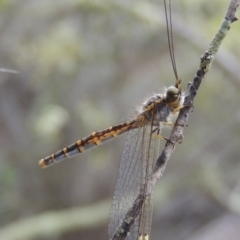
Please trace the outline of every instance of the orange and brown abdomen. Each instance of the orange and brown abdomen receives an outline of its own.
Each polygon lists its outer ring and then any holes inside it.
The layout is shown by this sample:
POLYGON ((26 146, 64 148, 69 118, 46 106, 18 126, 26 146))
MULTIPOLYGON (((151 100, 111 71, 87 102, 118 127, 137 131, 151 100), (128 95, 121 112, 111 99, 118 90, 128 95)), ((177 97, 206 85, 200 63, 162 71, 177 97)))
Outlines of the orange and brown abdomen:
POLYGON ((111 127, 102 131, 94 132, 90 135, 87 137, 83 138, 79 140, 73 144, 68 146, 57 152, 40 160, 39 165, 43 168, 44 168, 67 158, 70 158, 91 148, 99 145, 118 136, 127 131, 136 128, 141 127, 141 120, 140 122, 139 119, 135 120, 134 120, 111 127))

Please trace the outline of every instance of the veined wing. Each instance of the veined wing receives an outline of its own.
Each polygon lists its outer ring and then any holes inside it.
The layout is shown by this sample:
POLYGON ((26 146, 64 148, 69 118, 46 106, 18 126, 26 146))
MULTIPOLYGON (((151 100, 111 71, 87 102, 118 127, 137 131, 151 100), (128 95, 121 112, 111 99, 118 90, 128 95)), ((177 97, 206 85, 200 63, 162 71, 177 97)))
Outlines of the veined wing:
MULTIPOLYGON (((142 189, 144 195, 145 190, 144 186, 148 177, 152 170, 155 163, 157 152, 159 148, 159 139, 153 136, 153 131, 155 130, 152 124, 145 124, 140 128, 131 130, 128 134, 124 147, 120 163, 119 171, 110 213, 109 235, 109 239, 112 239, 118 229, 121 225, 123 219, 142 189)), ((141 238, 146 235, 149 236, 151 226, 152 212, 152 206, 151 195, 146 200, 141 210, 139 215, 135 220, 132 228, 126 239, 131 240, 138 240, 140 234, 141 238)))

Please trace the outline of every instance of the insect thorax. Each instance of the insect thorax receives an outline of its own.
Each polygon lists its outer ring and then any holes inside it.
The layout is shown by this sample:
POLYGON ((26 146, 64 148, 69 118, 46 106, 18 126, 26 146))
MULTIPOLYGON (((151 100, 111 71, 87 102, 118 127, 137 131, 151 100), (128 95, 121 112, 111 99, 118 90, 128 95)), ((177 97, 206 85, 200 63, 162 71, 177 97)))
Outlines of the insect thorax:
POLYGON ((171 111, 170 107, 166 104, 165 99, 166 98, 165 94, 155 94, 149 98, 143 103, 141 112, 147 119, 147 120, 155 126, 159 126, 160 122, 168 122, 168 119, 170 115, 171 111))

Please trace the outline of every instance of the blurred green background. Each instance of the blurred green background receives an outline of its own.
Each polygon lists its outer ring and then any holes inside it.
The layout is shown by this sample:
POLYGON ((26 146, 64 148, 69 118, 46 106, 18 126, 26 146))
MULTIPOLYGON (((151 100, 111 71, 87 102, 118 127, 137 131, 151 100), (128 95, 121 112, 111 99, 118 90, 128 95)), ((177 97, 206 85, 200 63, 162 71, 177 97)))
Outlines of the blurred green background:
MULTIPOLYGON (((108 0, 41 0, 0 0, 0 67, 17 70, 20 74, 0 73, 0 239, 6 240, 35 239, 44 240, 107 239, 108 215, 120 158, 125 136, 43 171, 38 165, 38 160, 95 131, 103 129, 128 119, 136 113, 135 108, 153 93, 161 91, 175 81, 168 50, 163 1, 108 0)), ((240 33, 240 23, 236 22, 229 33, 201 87, 196 99, 194 111, 190 116, 189 125, 184 132, 185 137, 182 144, 178 146, 156 188, 151 239, 176 240, 239 239, 240 233, 240 107, 240 49, 239 45, 240 33)), ((184 90, 193 78, 199 64, 199 58, 207 48, 227 9, 229 1, 200 1, 182 0, 172 2, 173 27, 175 46, 175 53, 179 76, 182 77, 184 90)))

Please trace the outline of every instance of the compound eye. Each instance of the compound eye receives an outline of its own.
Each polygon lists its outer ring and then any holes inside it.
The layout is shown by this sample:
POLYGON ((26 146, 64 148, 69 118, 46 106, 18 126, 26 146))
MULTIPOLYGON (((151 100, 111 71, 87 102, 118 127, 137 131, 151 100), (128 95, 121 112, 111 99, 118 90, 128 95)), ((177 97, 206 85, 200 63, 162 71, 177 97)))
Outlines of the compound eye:
POLYGON ((167 91, 166 96, 166 100, 169 102, 174 102, 179 99, 180 95, 181 94, 179 89, 173 86, 172 86, 168 88, 167 91))

